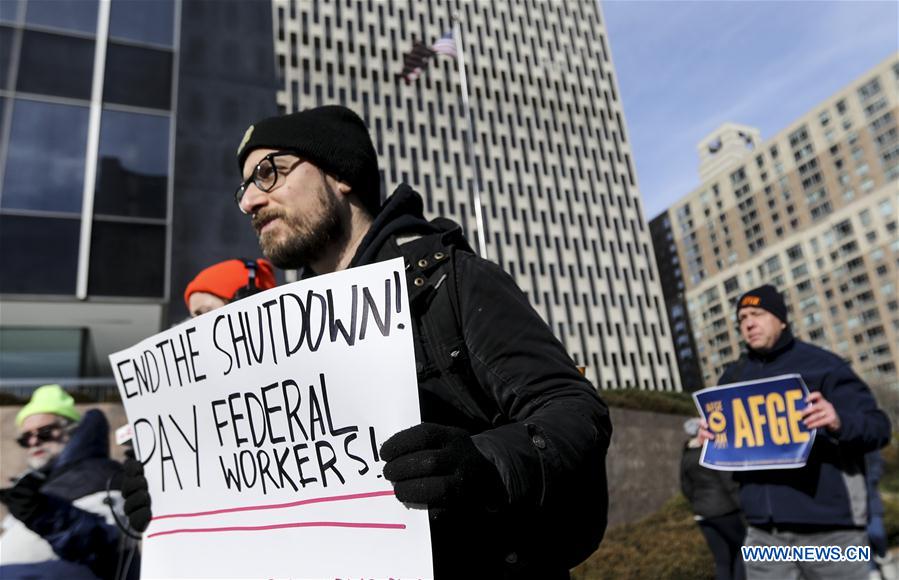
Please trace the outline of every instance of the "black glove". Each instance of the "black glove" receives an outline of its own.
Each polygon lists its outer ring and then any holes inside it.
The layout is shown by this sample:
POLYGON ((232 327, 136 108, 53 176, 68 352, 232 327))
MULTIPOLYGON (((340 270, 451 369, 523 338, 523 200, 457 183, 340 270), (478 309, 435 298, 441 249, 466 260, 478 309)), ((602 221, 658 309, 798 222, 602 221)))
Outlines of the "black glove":
POLYGON ((432 508, 461 507, 476 507, 497 508, 509 501, 506 489, 496 468, 476 447, 467 432, 458 428, 429 423, 423 423, 394 434, 381 446, 380 456, 386 463, 383 470, 384 477, 393 483, 396 496, 403 503, 424 504, 432 508))
POLYGON ((152 515, 151 508, 151 501, 148 489, 148 483, 144 475, 142 464, 129 455, 123 464, 124 472, 122 487, 122 495, 125 500, 124 510, 132 529, 138 532, 144 532, 149 524, 152 515))
POLYGON ((12 515, 27 526, 32 522, 36 515, 42 511, 47 502, 47 496, 39 492, 39 489, 46 479, 45 474, 38 472, 31 472, 20 478, 11 488, 0 489, 0 501, 5 504, 12 515))

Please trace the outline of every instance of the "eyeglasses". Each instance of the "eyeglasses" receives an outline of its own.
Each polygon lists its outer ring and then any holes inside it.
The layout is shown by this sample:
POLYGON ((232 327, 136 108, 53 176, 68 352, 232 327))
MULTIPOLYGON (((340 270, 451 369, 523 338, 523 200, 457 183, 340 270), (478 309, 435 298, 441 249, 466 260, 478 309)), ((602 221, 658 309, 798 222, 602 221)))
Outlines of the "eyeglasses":
POLYGON ((51 424, 39 428, 35 430, 24 432, 15 440, 22 448, 28 448, 32 447, 31 442, 32 437, 37 438, 38 444, 48 442, 57 442, 62 440, 64 435, 64 426, 57 424, 51 424))
POLYGON ((251 183, 264 192, 268 192, 274 189, 277 182, 278 174, 278 168, 275 163, 274 159, 281 156, 296 156, 299 162, 288 169, 281 169, 285 176, 289 173, 304 161, 294 151, 282 150, 267 154, 257 164, 249 177, 241 183, 235 192, 235 200, 239 207, 243 197, 247 189, 251 183))

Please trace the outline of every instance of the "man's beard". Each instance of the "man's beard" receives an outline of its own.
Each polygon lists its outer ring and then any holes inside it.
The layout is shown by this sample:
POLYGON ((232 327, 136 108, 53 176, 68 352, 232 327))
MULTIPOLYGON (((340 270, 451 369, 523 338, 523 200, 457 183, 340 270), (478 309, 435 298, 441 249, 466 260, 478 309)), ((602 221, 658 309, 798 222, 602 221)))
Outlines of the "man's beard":
POLYGON ((59 443, 44 443, 42 449, 46 452, 40 457, 34 457, 29 454, 26 457, 26 462, 29 468, 33 470, 37 470, 42 469, 62 453, 65 444, 59 443))
POLYGON ((258 233, 259 225, 277 217, 290 232, 285 239, 278 239, 274 236, 259 235, 259 244, 265 256, 277 267, 283 269, 295 269, 306 266, 322 258, 330 247, 344 237, 344 227, 340 214, 340 208, 333 190, 323 177, 322 186, 316 193, 321 204, 319 215, 306 217, 294 215, 280 208, 264 208, 254 215, 253 224, 258 233))

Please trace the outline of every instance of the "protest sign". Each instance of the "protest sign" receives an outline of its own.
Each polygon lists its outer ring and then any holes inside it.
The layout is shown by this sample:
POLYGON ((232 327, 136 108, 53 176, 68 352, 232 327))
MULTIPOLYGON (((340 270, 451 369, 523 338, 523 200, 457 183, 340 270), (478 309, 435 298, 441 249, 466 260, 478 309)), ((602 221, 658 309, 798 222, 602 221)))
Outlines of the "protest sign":
POLYGON ((391 484, 381 476, 380 446, 391 434, 420 422, 411 322, 403 261, 398 259, 289 284, 249 297, 189 321, 109 357, 132 429, 136 454, 145 465, 154 516, 144 536, 142 566, 143 577, 289 578, 433 577, 427 510, 409 510, 394 497, 391 484))
POLYGON ((814 442, 815 431, 807 429, 802 422, 801 411, 807 406, 806 399, 809 393, 800 375, 790 374, 765 379, 722 385, 695 392, 692 397, 716 439, 705 442, 699 464, 712 469, 734 471, 799 468, 804 466, 814 442))

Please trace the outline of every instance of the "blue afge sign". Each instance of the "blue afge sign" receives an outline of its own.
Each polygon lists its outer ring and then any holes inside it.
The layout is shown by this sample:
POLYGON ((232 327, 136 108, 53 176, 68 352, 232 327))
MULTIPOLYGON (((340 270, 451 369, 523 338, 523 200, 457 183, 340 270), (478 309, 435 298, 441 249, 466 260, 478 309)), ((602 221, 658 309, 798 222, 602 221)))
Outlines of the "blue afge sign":
POLYGON ((815 439, 815 430, 808 430, 802 422, 802 411, 807 405, 806 398, 810 393, 799 374, 789 374, 760 380, 728 384, 702 390, 693 394, 693 399, 716 439, 705 443, 700 461, 701 465, 712 469, 734 471, 799 468, 805 465, 815 439))

